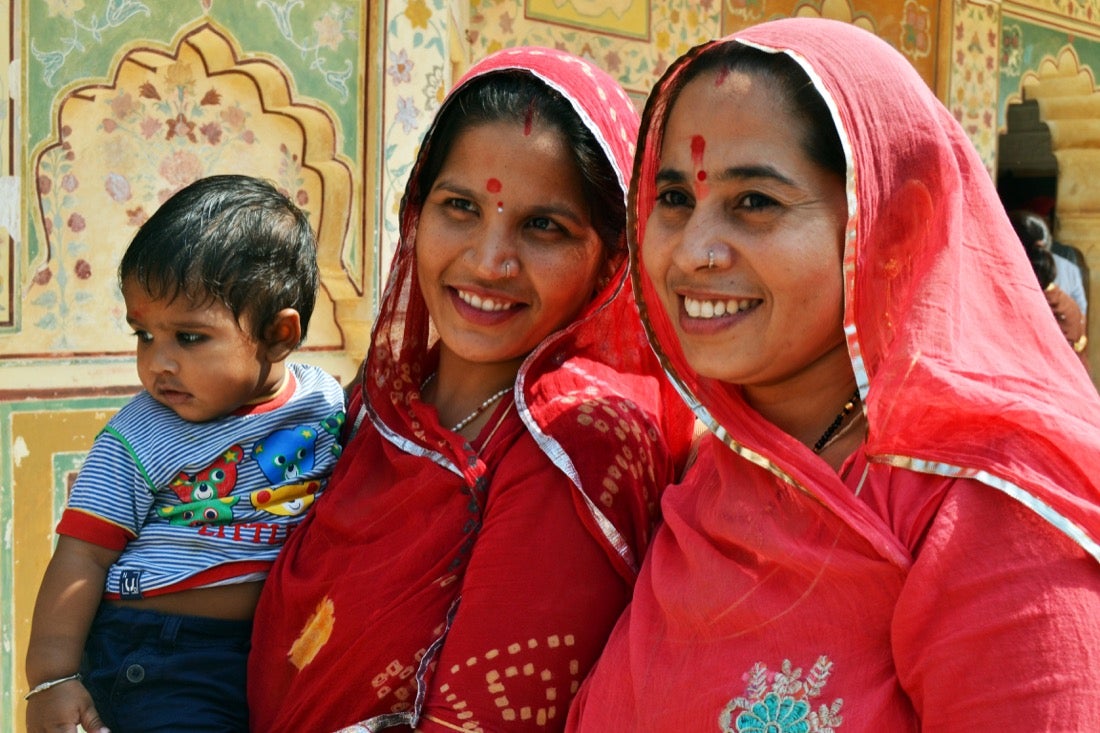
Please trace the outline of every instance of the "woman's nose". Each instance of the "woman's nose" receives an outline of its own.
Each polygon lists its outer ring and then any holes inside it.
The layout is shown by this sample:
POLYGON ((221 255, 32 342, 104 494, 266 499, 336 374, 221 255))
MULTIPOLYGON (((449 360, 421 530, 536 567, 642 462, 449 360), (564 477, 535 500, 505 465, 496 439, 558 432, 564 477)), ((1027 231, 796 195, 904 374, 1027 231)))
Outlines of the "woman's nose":
POLYGON ((675 251, 674 258, 676 266, 684 272, 694 272, 700 270, 714 270, 728 267, 732 259, 732 253, 729 226, 720 212, 704 206, 697 206, 683 228, 680 241, 675 251))
POLYGON ((477 273, 480 277, 488 279, 506 278, 516 275, 519 269, 516 244, 514 232, 503 222, 490 222, 482 230, 471 246, 471 250, 477 273))

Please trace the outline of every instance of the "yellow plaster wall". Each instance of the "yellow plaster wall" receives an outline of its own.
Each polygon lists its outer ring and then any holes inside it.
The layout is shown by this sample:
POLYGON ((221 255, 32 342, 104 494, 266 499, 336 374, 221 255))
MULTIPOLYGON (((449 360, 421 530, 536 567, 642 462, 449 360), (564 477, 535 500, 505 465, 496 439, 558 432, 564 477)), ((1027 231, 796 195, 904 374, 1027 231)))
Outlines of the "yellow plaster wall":
MULTIPOLYGON (((39 402, 40 409, 30 407, 10 414, 9 421, 12 450, 16 454, 11 476, 11 501, 16 508, 15 521, 18 531, 13 540, 13 546, 4 548, 12 552, 14 581, 11 601, 15 609, 12 639, 15 650, 25 650, 30 630, 30 614, 41 578, 53 549, 55 538, 53 530, 59 517, 60 501, 70 483, 71 475, 54 462, 58 456, 68 454, 78 455, 86 451, 89 442, 114 412, 113 408, 84 409, 69 406, 59 409, 57 403, 39 402)), ((22 721, 26 704, 19 694, 15 702, 15 720, 22 721)), ((18 692, 25 691, 20 668, 18 692)), ((23 655, 18 655, 20 667, 23 655)))

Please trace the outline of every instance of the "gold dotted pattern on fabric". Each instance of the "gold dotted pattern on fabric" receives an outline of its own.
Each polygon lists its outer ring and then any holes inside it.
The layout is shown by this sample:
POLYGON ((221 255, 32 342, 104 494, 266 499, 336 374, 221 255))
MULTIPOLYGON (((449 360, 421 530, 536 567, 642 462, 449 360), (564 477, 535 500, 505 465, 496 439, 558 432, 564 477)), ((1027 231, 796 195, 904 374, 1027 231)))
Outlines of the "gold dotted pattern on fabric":
POLYGON ((534 638, 490 650, 481 656, 470 657, 463 662, 454 664, 448 670, 451 680, 473 674, 482 679, 499 713, 499 721, 478 721, 470 709, 467 701, 460 697, 451 681, 444 681, 438 690, 454 712, 459 729, 476 733, 489 723, 489 731, 518 722, 533 722, 539 726, 549 726, 566 713, 567 707, 580 685, 580 665, 577 659, 569 656, 576 641, 572 635, 551 635, 542 642, 534 638), (528 687, 532 678, 544 684, 544 698, 537 704, 523 704, 509 697, 509 681, 523 679, 528 687), (567 654, 568 680, 555 679, 553 672, 532 660, 537 658, 546 662, 548 649, 551 654, 567 654))
POLYGON ((585 401, 577 405, 577 421, 580 425, 616 437, 619 448, 609 456, 609 462, 601 483, 598 501, 606 507, 612 507, 625 479, 635 485, 641 484, 643 475, 649 474, 649 484, 654 482, 653 472, 652 447, 657 437, 639 418, 639 408, 631 401, 624 399, 613 400, 597 397, 585 401))
MULTIPOLYGON (((371 687, 376 697, 380 700, 388 698, 389 712, 398 713, 412 710, 417 690, 416 673, 426 652, 426 648, 420 648, 411 659, 406 661, 395 659, 389 662, 383 670, 374 675, 371 681, 371 687)), ((433 637, 443 633, 444 626, 441 624, 432 631, 433 637)))

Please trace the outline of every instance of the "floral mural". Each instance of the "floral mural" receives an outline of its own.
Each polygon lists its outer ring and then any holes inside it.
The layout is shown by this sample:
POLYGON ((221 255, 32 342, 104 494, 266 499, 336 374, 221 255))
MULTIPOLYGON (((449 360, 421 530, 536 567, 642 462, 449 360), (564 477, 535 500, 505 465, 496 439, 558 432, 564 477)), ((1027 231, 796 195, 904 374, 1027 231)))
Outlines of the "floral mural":
POLYGON ((500 48, 513 45, 540 45, 570 52, 590 60, 603 68, 619 80, 640 106, 650 89, 672 60, 695 45, 719 34, 722 0, 670 0, 666 2, 648 2, 649 40, 636 40, 572 27, 573 15, 563 11, 561 21, 556 23, 548 13, 542 13, 537 21, 527 17, 524 0, 474 0, 470 4, 470 29, 467 33, 471 59, 480 58, 500 48))
POLYGON ((992 6, 956 0, 951 42, 953 67, 950 91, 945 103, 962 126, 980 154, 992 176, 995 169, 997 127, 996 123, 997 61, 1000 52, 997 31, 997 9, 992 6))
POLYGON ((317 110, 280 101, 280 73, 271 66, 222 66, 213 58, 230 49, 227 40, 203 25, 173 52, 139 48, 122 58, 112 84, 77 87, 59 104, 59 131, 35 156, 40 231, 46 247, 27 294, 25 315, 40 341, 53 351, 128 353, 134 348, 123 318, 113 271, 128 241, 156 208, 178 190, 207 174, 243 171, 267 179, 309 213, 319 236, 332 229, 338 248, 346 236, 351 185, 349 169, 340 159, 317 157, 334 151, 323 144, 326 122, 317 110))

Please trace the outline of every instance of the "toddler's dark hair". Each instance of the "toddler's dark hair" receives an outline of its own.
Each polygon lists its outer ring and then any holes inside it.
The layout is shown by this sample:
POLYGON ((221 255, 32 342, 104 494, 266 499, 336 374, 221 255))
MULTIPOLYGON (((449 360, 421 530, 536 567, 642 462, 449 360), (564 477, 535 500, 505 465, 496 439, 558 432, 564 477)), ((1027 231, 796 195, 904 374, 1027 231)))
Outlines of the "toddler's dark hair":
POLYGON ((218 300, 227 306, 239 322, 246 313, 250 320, 253 338, 263 342, 266 328, 280 310, 291 307, 299 313, 303 340, 313 311, 319 282, 315 239, 305 213, 270 183, 245 175, 216 175, 197 180, 172 196, 141 226, 121 260, 118 273, 120 284, 131 279, 154 298, 171 300, 182 295, 197 306, 218 300))

